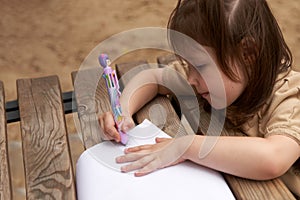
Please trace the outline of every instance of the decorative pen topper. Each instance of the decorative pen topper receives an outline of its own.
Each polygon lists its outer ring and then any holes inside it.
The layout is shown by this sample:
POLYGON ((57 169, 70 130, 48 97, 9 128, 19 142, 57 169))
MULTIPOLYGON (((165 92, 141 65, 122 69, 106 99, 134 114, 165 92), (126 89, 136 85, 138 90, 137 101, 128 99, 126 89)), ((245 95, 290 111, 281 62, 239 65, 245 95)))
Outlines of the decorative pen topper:
POLYGON ((121 130, 121 126, 123 122, 123 120, 120 102, 120 97, 121 93, 119 90, 119 84, 117 76, 115 70, 113 70, 110 66, 111 63, 109 58, 108 55, 104 54, 100 54, 98 58, 100 64, 104 69, 104 71, 103 76, 105 80, 108 93, 109 94, 112 111, 114 118, 115 123, 121 139, 121 143, 125 145, 128 141, 128 135, 121 130))

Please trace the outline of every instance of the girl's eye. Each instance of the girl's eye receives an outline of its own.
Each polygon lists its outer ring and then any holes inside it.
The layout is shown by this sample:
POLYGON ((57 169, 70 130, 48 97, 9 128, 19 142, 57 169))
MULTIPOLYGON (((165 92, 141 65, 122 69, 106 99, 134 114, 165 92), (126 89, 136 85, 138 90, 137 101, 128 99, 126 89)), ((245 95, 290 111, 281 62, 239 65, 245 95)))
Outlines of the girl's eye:
POLYGON ((201 65, 196 65, 196 68, 199 69, 200 69, 206 66, 208 64, 199 64, 201 65))
POLYGON ((206 64, 201 64, 199 65, 194 65, 196 66, 189 65, 188 67, 189 71, 198 71, 203 70, 204 67, 208 65, 206 64))
POLYGON ((207 67, 207 64, 199 64, 201 65, 196 65, 195 67, 191 65, 188 65, 188 74, 194 73, 198 72, 198 73, 202 70, 203 70, 206 65, 207 67))

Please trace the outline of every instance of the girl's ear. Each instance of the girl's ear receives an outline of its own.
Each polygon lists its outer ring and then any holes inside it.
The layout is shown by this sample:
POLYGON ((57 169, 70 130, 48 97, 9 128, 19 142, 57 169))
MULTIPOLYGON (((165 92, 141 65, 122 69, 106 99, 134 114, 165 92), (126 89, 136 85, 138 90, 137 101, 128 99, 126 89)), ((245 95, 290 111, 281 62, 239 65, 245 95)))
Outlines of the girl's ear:
POLYGON ((257 59, 259 54, 259 50, 258 49, 257 44, 254 39, 255 38, 249 37, 244 37, 239 44, 239 47, 241 51, 243 60, 247 65, 251 65, 255 63, 257 59))

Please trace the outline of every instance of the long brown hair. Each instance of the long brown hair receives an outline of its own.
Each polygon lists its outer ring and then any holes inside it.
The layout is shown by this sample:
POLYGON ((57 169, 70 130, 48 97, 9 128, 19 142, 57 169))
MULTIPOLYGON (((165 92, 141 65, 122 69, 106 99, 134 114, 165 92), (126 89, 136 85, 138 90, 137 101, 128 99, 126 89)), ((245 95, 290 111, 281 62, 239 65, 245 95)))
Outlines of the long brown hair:
MULTIPOLYGON (((292 63, 292 57, 291 52, 284 39, 278 24, 269 7, 265 0, 179 0, 177 5, 171 14, 168 24, 168 28, 182 33, 190 37, 199 43, 213 48, 216 54, 218 63, 222 71, 230 78, 234 81, 238 81, 237 77, 229 63, 235 62, 242 66, 247 80, 247 86, 239 98, 231 105, 227 109, 227 117, 234 127, 238 128, 255 114, 266 102, 271 95, 278 74, 289 69, 292 63)), ((169 38, 172 45, 176 47, 176 41, 172 39, 172 32, 169 32, 169 38)))

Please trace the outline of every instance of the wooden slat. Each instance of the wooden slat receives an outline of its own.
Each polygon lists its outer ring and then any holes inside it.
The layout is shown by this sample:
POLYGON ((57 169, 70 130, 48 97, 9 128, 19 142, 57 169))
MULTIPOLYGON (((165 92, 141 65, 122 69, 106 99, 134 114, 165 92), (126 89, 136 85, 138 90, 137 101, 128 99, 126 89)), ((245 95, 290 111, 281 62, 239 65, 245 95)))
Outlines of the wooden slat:
MULTIPOLYGON (((295 199, 293 195, 279 178, 273 180, 265 181, 256 181, 237 177, 227 174, 223 174, 227 182, 237 199, 248 199, 246 200, 255 199, 269 199, 267 200, 275 199, 273 200, 282 199, 295 199)), ((192 115, 198 112, 199 107, 195 107, 194 102, 192 105, 191 102, 195 100, 187 98, 185 99, 181 99, 181 106, 183 106, 182 110, 188 121, 190 122, 193 129, 199 124, 199 130, 202 130, 202 132, 206 132, 211 120, 211 116, 207 113, 200 107, 200 122, 198 122, 199 116, 192 115)), ((160 57, 157 59, 160 66, 167 65, 171 65, 175 63, 177 59, 173 56, 168 56, 166 57, 160 57)), ((233 134, 224 129, 221 135, 233 135, 233 134)), ((238 133, 233 133, 236 135, 243 135, 238 133)))
POLYGON ((8 149, 7 150, 8 145, 7 140, 6 120, 5 111, 5 104, 4 89, 3 84, 0 80, 0 200, 2 200, 11 199, 12 195, 11 184, 10 172, 9 168, 8 149))
POLYGON ((251 199, 256 199, 261 200, 259 199, 277 200, 281 200, 296 199, 293 195, 279 178, 269 181, 256 181, 237 177, 230 175, 225 174, 225 178, 237 199, 242 199, 246 200, 251 199))
POLYGON ((68 141, 63 108, 62 103, 61 90, 57 76, 49 76, 49 77, 30 79, 23 79, 17 80, 17 87, 20 113, 22 142, 26 184, 26 191, 27 199, 75 199, 76 197, 74 177, 68 141))
MULTIPOLYGON (((141 123, 145 118, 149 119, 149 120, 168 134, 173 137, 187 134, 186 131, 180 122, 179 118, 175 112, 168 98, 164 96, 158 96, 142 108, 134 117, 136 122, 141 123)), ((140 62, 124 63, 116 65, 116 70, 121 78, 129 71, 136 68, 140 63, 144 64, 143 68, 139 68, 139 71, 150 68, 146 61, 140 61, 140 62)), ((129 80, 138 73, 134 73, 129 80)), ((122 82, 126 87, 126 82, 122 82)))
POLYGON ((137 123, 141 123, 144 119, 148 119, 161 129, 166 133, 172 137, 176 137, 180 136, 187 135, 187 133, 185 129, 182 125, 180 120, 173 107, 168 97, 162 96, 157 96, 157 97, 147 104, 141 109, 139 110, 135 116, 136 118, 137 123), (155 110, 153 111, 151 113, 151 110, 155 110))
POLYGON ((177 60, 175 55, 173 54, 169 54, 167 55, 161 56, 157 58, 158 65, 161 69, 162 68, 169 65, 171 66, 173 62, 176 62, 177 60))
POLYGON ((99 125, 98 118, 99 115, 110 110, 110 106, 109 99, 104 79, 102 77, 102 68, 91 68, 72 73, 72 77, 73 81, 76 100, 82 136, 85 148, 91 147, 101 142, 101 136, 103 132, 99 125))

